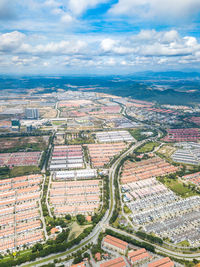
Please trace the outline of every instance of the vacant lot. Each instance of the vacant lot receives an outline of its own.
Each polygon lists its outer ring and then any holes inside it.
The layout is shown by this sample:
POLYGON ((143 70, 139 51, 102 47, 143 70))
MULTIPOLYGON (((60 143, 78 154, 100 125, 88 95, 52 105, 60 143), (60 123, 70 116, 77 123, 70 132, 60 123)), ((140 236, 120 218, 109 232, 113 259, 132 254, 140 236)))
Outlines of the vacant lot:
POLYGON ((158 143, 156 142, 150 142, 148 143, 147 143, 138 149, 137 150, 138 153, 147 153, 153 151, 156 146, 158 146, 158 143))
POLYGON ((85 228, 89 227, 89 225, 79 225, 77 222, 73 222, 71 226, 71 230, 69 236, 69 241, 76 238, 76 237, 82 233, 85 228))
POLYGON ((165 145, 161 147, 158 151, 158 153, 162 154, 167 157, 171 157, 171 156, 176 150, 176 148, 172 146, 168 145, 165 145))
POLYGON ((175 193, 180 196, 184 198, 192 196, 198 194, 194 191, 193 191, 186 185, 184 183, 177 179, 162 178, 158 180, 162 181, 161 182, 175 193))
POLYGON ((48 107, 49 108, 45 108, 41 109, 41 108, 39 109, 40 115, 42 118, 56 118, 57 114, 57 111, 55 109, 48 107))
POLYGON ((29 151, 42 151, 46 149, 48 144, 49 136, 33 136, 29 137, 20 137, 4 138, 0 138, 0 153, 5 152, 10 152, 29 151))

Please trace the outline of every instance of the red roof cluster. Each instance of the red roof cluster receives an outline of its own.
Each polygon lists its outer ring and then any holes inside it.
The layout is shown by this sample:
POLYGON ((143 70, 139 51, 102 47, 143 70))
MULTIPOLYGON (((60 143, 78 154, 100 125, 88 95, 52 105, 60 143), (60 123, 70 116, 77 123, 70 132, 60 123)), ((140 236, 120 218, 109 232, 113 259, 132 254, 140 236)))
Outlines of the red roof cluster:
POLYGON ((165 257, 165 258, 160 259, 154 262, 148 264, 148 267, 173 267, 174 265, 174 264, 169 257, 165 257))
POLYGON ((178 114, 177 113, 169 109, 163 109, 153 108, 149 108, 146 110, 155 112, 160 113, 174 114, 178 114))
POLYGON ((200 132, 198 128, 187 128, 185 129, 168 129, 167 132, 167 136, 162 140, 169 142, 176 142, 193 141, 198 141, 196 140, 200 139, 200 132))

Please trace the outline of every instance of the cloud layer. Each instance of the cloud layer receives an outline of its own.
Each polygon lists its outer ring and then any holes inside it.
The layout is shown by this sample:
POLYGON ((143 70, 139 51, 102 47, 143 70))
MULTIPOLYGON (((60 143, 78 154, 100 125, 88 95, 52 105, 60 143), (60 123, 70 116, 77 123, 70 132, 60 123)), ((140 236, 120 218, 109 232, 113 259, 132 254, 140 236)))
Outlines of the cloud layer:
POLYGON ((20 66, 21 68, 29 66, 34 67, 38 66, 38 69, 46 68, 55 69, 59 63, 59 68, 63 69, 71 67, 80 69, 81 68, 92 67, 97 69, 106 68, 113 66, 117 69, 126 68, 129 66, 142 67, 156 65, 154 66, 164 65, 169 67, 174 65, 183 64, 200 63, 200 44, 197 39, 191 36, 187 36, 181 37, 176 30, 158 32, 154 30, 143 30, 138 34, 124 37, 118 36, 107 38, 96 36, 91 36, 83 40, 77 38, 69 39, 53 42, 46 41, 45 43, 33 44, 33 38, 21 32, 15 31, 9 33, 1 34, 0 39, 0 54, 1 62, 4 62, 3 66, 20 66))
POLYGON ((198 68, 200 61, 199 23, 200 0, 170 0, 166 1, 154 0, 48 0, 31 0, 27 1, 7 0, 0 0, 0 72, 39 72, 58 72, 66 73, 71 72, 98 71, 107 73, 108 71, 116 73, 129 72, 138 70, 166 68, 198 68))
POLYGON ((184 20, 192 17, 198 15, 200 8, 200 0, 175 0, 177 1, 171 0, 164 1, 156 0, 120 0, 115 4, 113 5, 109 11, 111 13, 114 15, 124 15, 132 17, 136 17, 140 19, 147 20, 151 19, 156 20, 163 21, 170 21, 184 20))

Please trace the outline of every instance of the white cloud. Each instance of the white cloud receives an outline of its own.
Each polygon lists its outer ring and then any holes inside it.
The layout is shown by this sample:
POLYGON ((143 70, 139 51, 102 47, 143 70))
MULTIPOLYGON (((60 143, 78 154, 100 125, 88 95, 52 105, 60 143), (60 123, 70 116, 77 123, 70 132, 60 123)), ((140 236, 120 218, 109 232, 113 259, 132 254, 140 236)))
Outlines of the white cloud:
POLYGON ((108 38, 102 40, 100 45, 101 49, 105 52, 113 52, 117 54, 124 54, 133 53, 135 49, 135 48, 128 46, 126 47, 125 45, 118 41, 108 38))
POLYGON ((107 38, 103 40, 102 40, 101 44, 101 48, 106 52, 112 51, 112 50, 114 47, 116 43, 116 41, 112 39, 108 38, 107 38))
POLYGON ((17 54, 24 54, 37 55, 44 56, 44 54, 56 55, 71 54, 75 54, 83 52, 87 45, 85 41, 74 39, 66 41, 67 40, 62 40, 58 42, 51 42, 43 44, 33 45, 28 43, 28 39, 32 40, 32 38, 28 38, 26 35, 17 31, 7 33, 0 35, 0 51, 1 53, 10 54, 12 53, 17 54))
POLYGON ((20 32, 16 31, 8 33, 7 33, 0 35, 0 51, 3 52, 8 52, 17 49, 22 43, 23 45, 24 38, 25 40, 25 35, 20 32))
POLYGON ((74 19, 70 14, 66 13, 64 14, 63 14, 61 18, 61 22, 62 22, 66 25, 68 25, 75 21, 75 17, 74 19))
POLYGON ((17 31, 6 33, 0 35, 0 57, 1 55, 0 67, 7 65, 9 70, 9 61, 12 66, 16 65, 21 67, 25 66, 29 67, 38 65, 40 68, 44 67, 52 70, 59 65, 60 69, 68 66, 84 68, 90 67, 105 68, 129 68, 132 66, 152 66, 152 68, 156 66, 172 65, 177 66, 181 64, 199 64, 200 60, 200 44, 198 40, 192 36, 180 36, 176 30, 166 31, 144 30, 137 34, 130 36, 122 36, 116 35, 111 38, 107 38, 103 36, 97 36, 63 36, 63 41, 60 37, 58 41, 49 42, 49 38, 42 38, 42 36, 26 35, 17 31))
POLYGON ((196 14, 200 11, 200 0, 168 0, 164 1, 160 0, 120 0, 110 8, 110 13, 117 15, 126 15, 139 18, 146 19, 156 19, 169 20, 185 19, 186 17, 190 17, 196 14))
POLYGON ((38 57, 31 57, 27 58, 23 57, 16 56, 12 57, 12 63, 13 63, 18 66, 22 65, 24 66, 31 65, 37 61, 38 59, 38 57))
POLYGON ((132 55, 149 56, 147 57, 154 56, 180 56, 192 54, 196 51, 200 49, 200 44, 198 43, 196 38, 192 37, 180 37, 177 31, 173 30, 166 32, 157 32, 153 29, 152 31, 148 30, 147 31, 143 30, 137 35, 124 39, 115 40, 111 39, 106 39, 102 40, 100 46, 103 51, 111 53, 118 55, 132 55))
POLYGON ((53 0, 46 0, 44 3, 44 5, 50 7, 54 7, 54 8, 59 6, 60 5, 57 1, 53 0))
POLYGON ((33 53, 36 54, 41 54, 39 55, 46 54, 58 55, 67 54, 76 54, 81 52, 86 47, 86 43, 83 41, 77 40, 79 41, 61 41, 56 43, 54 42, 48 43, 44 45, 38 45, 34 48, 33 49, 33 53))

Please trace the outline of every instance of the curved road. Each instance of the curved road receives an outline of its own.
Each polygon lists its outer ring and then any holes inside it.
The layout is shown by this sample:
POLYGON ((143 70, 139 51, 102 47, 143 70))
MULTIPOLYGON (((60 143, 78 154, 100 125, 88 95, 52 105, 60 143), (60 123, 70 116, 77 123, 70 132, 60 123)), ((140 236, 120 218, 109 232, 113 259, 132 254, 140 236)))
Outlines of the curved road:
MULTIPOLYGON (((130 236, 135 239, 139 241, 144 241, 135 235, 134 234, 130 234, 124 231, 109 226, 109 221, 111 217, 114 210, 115 204, 115 200, 114 193, 115 195, 114 180, 116 170, 121 160, 125 157, 130 153, 134 151, 137 147, 150 140, 156 138, 149 138, 149 139, 142 141, 138 142, 130 147, 129 149, 120 155, 118 159, 114 162, 110 168, 109 174, 110 186, 110 198, 109 209, 105 214, 101 221, 97 224, 93 230, 86 238, 81 241, 79 245, 75 246, 71 249, 70 250, 63 253, 54 254, 42 259, 44 265, 44 261, 45 259, 45 264, 50 263, 56 258, 64 258, 69 254, 76 251, 76 250, 80 249, 80 247, 92 242, 96 243, 100 232, 106 228, 109 228, 124 235, 130 236)), ((199 259, 200 259, 200 252, 198 253, 189 253, 191 254, 185 253, 175 252, 172 250, 170 250, 158 245, 152 244, 155 247, 157 252, 161 252, 166 254, 180 259, 184 259, 192 261, 194 258, 199 259)), ((21 266, 41 266, 40 259, 39 259, 33 263, 25 264, 21 266)), ((150 242, 146 241, 145 242, 151 244, 150 242)))

